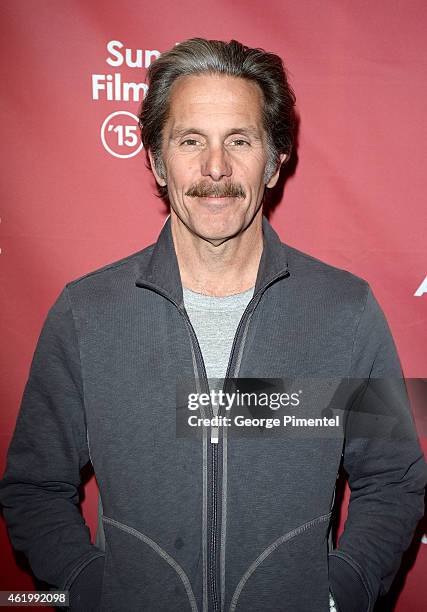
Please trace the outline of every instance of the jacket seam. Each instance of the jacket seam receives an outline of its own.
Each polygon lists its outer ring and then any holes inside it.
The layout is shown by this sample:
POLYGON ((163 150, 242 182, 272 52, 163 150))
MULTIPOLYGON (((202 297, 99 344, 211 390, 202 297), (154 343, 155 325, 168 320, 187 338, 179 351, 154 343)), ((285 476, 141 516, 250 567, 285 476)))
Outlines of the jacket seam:
POLYGON ((338 549, 334 549, 334 550, 328 554, 342 559, 347 562, 358 575, 363 585, 368 596, 368 611, 371 610, 372 600, 371 590, 369 587, 369 585, 364 573, 360 565, 347 553, 338 549))
POLYGON ((101 552, 91 556, 89 559, 85 559, 72 570, 68 576, 60 589, 61 590, 69 590, 73 583, 77 577, 86 566, 96 559, 102 557, 106 555, 101 552))
MULTIPOLYGON (((202 440, 202 569, 202 610, 205 611, 208 609, 208 584, 207 570, 208 563, 207 540, 207 487, 208 483, 207 474, 207 429, 203 427, 202 440)), ((194 372, 197 391, 200 395, 201 390, 200 385, 200 380, 197 361, 192 340, 190 331, 187 323, 186 327, 190 337, 190 345, 192 357, 193 371, 194 372)), ((205 417, 204 406, 200 408, 202 417, 205 417)))
POLYGON ((74 332, 79 359, 79 366, 81 381, 82 389, 81 394, 79 393, 82 405, 83 410, 86 433, 86 439, 82 441, 82 445, 80 450, 79 448, 79 454, 83 454, 86 450, 87 451, 91 462, 90 451, 88 444, 88 434, 86 414, 86 410, 84 388, 84 381, 82 363, 82 358, 78 327, 72 304, 71 298, 67 284, 64 291, 70 311, 73 323, 74 332))
POLYGON ((141 540, 149 546, 175 570, 183 583, 189 600, 192 612, 198 612, 198 609, 196 601, 188 576, 178 562, 153 540, 141 532, 129 526, 104 515, 103 515, 102 520, 108 524, 121 530, 141 540))
MULTIPOLYGON (((228 442, 227 428, 222 428, 223 449, 222 491, 222 515, 221 526, 220 549, 220 575, 221 597, 221 609, 225 609, 226 585, 226 552, 227 528, 228 474, 228 455, 227 440, 228 442)), ((259 303, 262 296, 260 296, 255 307, 249 315, 242 339, 234 370, 234 377, 237 378, 240 371, 243 354, 250 323, 256 307, 259 303)))
POLYGON ((353 341, 352 346, 350 357, 349 374, 350 376, 352 369, 354 356, 356 341, 363 316, 366 309, 369 293, 371 291, 370 287, 368 283, 366 283, 366 293, 364 301, 361 309, 360 310, 353 337, 353 341))
MULTIPOLYGON (((80 345, 78 333, 77 324, 72 305, 71 299, 69 293, 67 284, 64 291, 67 301, 70 312, 72 317, 74 333, 76 338, 76 342, 78 350, 79 358, 80 373, 82 374, 82 371, 81 362, 82 364, 80 345)), ((84 393, 82 388, 82 392, 81 397, 83 403, 84 400, 84 393)), ((82 378, 82 384, 83 382, 83 376, 82 378)))
POLYGON ((233 595, 230 605, 229 612, 234 612, 236 609, 237 603, 243 589, 248 580, 262 562, 282 544, 300 535, 309 529, 331 518, 332 512, 328 512, 327 514, 319 516, 303 524, 278 538, 263 551, 251 564, 243 575, 238 584, 233 595))
POLYGON ((227 447, 228 435, 227 428, 223 426, 222 431, 223 450, 222 453, 222 504, 220 550, 220 575, 221 597, 221 610, 225 610, 226 584, 226 552, 227 530, 227 513, 228 491, 228 445, 227 447))

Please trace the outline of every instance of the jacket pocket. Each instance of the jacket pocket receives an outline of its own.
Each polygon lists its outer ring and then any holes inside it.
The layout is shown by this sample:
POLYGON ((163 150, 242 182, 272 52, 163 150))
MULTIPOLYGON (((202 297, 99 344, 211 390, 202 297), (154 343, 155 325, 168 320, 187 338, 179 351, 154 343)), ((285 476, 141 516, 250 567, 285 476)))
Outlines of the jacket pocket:
POLYGON ((266 612, 272 610, 279 612, 291 611, 318 612, 329 610, 329 589, 327 555, 327 536, 331 512, 301 525, 276 539, 253 560, 237 584, 230 602, 229 612, 266 612))
POLYGON ((102 519, 105 533, 105 564, 101 605, 102 612, 141 612, 193 612, 198 612, 196 601, 188 576, 180 565, 163 549, 145 534, 129 526, 104 515, 102 519))
POLYGON ((345 610, 361 612, 371 612, 373 608, 374 602, 363 571, 357 562, 349 555, 343 551, 336 549, 329 553, 328 558, 330 586, 338 611, 345 610))

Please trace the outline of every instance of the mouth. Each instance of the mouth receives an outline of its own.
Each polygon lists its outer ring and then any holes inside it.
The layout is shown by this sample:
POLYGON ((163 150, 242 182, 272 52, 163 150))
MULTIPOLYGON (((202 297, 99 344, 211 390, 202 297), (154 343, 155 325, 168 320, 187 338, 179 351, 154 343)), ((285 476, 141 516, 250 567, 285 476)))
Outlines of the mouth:
POLYGON ((204 202, 217 202, 221 203, 231 201, 229 202, 234 201, 242 198, 238 198, 235 196, 198 196, 196 199, 202 200, 204 202))
POLYGON ((200 206, 209 210, 212 212, 218 212, 226 209, 231 208, 236 206, 236 201, 241 200, 241 198, 230 196, 200 196, 194 199, 199 202, 200 206))
POLYGON ((198 196, 199 199, 217 200, 232 199, 237 199, 236 196, 198 196))

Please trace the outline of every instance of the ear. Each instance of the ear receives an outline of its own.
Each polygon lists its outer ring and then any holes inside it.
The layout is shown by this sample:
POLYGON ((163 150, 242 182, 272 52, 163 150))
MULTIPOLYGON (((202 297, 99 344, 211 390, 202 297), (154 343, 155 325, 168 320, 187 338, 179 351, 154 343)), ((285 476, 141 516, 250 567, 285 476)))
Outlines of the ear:
POLYGON ((278 180, 282 164, 288 159, 288 155, 283 153, 284 154, 280 154, 280 161, 277 167, 276 172, 272 175, 270 179, 266 185, 267 188, 271 188, 275 186, 278 180))
POLYGON ((154 159, 154 157, 151 151, 152 150, 148 150, 148 154, 150 162, 151 169, 153 173, 158 184, 163 187, 167 184, 165 179, 159 175, 156 166, 154 159))

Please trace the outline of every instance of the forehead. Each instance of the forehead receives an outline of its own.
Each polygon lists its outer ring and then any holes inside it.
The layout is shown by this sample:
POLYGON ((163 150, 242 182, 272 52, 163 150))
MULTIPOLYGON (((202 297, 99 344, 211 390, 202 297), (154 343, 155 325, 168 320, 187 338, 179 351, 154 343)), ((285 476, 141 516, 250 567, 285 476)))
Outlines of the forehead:
POLYGON ((169 112, 166 128, 173 129, 177 126, 214 127, 246 126, 251 125, 262 131, 262 115, 263 95, 261 90, 256 83, 242 78, 223 75, 203 75, 180 76, 174 84, 171 91, 169 101, 169 112))

